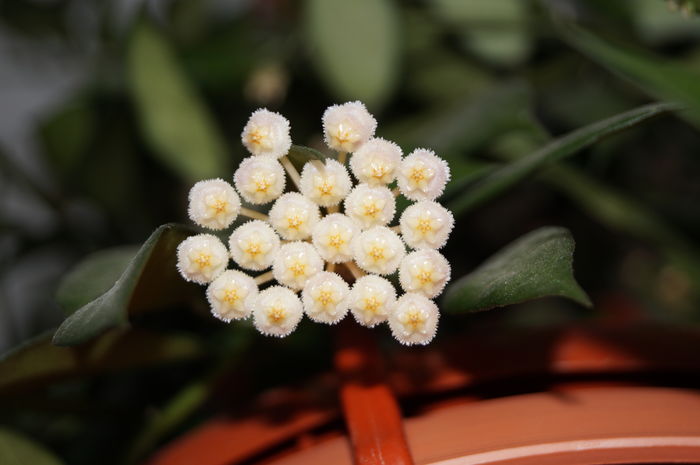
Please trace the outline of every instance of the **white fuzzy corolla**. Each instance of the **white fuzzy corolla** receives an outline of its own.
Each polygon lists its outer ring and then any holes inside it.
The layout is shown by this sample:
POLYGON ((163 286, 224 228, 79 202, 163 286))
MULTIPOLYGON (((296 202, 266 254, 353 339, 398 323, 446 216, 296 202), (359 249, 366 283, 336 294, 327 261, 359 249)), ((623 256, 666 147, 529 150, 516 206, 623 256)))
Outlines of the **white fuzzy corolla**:
POLYGON ((177 267, 181 275, 185 280, 201 284, 205 284, 210 282, 216 278, 226 269, 229 259, 228 252, 225 246, 216 236, 209 234, 199 234, 188 238, 181 242, 177 248, 177 267))
POLYGON ((346 168, 336 160, 328 159, 323 164, 319 161, 307 162, 302 171, 300 179, 300 189, 301 193, 314 202, 321 206, 326 207, 336 205, 345 198, 352 187, 352 182, 346 168))
POLYGON ((380 226, 388 224, 394 218, 396 206, 395 203, 395 198, 391 191, 385 186, 377 186, 373 187, 366 184, 358 184, 350 193, 345 200, 344 204, 345 210, 345 214, 358 223, 363 230, 375 226, 380 226))
POLYGON ((322 119, 325 143, 332 149, 343 152, 354 152, 363 144, 369 140, 374 134, 377 124, 376 120, 367 110, 364 104, 358 101, 328 107, 324 113, 322 119))
POLYGON ((409 247, 417 249, 438 249, 443 247, 447 241, 454 224, 454 218, 451 212, 437 202, 431 201, 420 201, 406 208, 400 218, 400 228, 403 239, 409 247))
POLYGON ((413 293, 406 293, 398 299, 388 319, 390 329, 394 337, 401 343, 407 345, 426 345, 433 339, 436 333, 439 316, 439 311, 437 305, 431 300, 421 294, 413 293))
POLYGON ((296 192, 293 192, 284 194, 276 200, 269 212, 269 220, 271 224, 284 240, 299 240, 308 238, 318 222, 320 218, 320 210, 318 206, 302 195, 296 192))
POLYGON ((446 161, 436 155, 433 151, 425 149, 417 149, 403 159, 399 167, 397 177, 399 189, 404 196, 414 201, 427 200, 434 200, 442 194, 446 185, 450 178, 450 172, 449 167, 446 161))
POLYGON ((303 316, 303 308, 302 303, 296 294, 288 288, 281 286, 272 286, 260 292, 255 299, 254 304, 253 316, 254 326, 263 334, 268 336, 285 337, 294 331, 303 316))
POLYGON ((244 159, 240 164, 234 175, 234 183, 238 191, 244 199, 253 204, 265 204, 279 197, 283 192, 285 185, 285 174, 282 166, 274 157, 266 156, 252 156, 244 159))
POLYGON ((212 314, 217 318, 223 321, 228 322, 234 319, 243 319, 249 316, 252 312, 254 300, 258 293, 258 288, 253 278, 240 271, 234 270, 226 270, 209 285, 206 292, 207 299, 210 305, 212 314))
POLYGON ((433 298, 439 295, 444 289, 451 276, 451 270, 450 265, 446 258, 438 252, 432 249, 423 249, 408 254, 402 261, 399 267, 399 280, 404 291, 420 293, 429 298, 433 298))
POLYGON ((312 233, 312 242, 323 259, 332 263, 340 263, 349 261, 353 259, 352 244, 355 237, 359 234, 360 230, 355 222, 345 215, 338 213, 332 213, 321 219, 315 227, 312 233))
POLYGON ((338 274, 324 271, 310 278, 304 287, 302 293, 302 300, 305 312, 310 319, 317 322, 331 324, 335 324, 344 318, 348 310, 348 297, 350 290, 349 286, 338 274))
POLYGON ((246 269, 258 271, 263 270, 270 267, 276 254, 280 247, 280 238, 270 226, 269 224, 260 220, 252 220, 240 226, 234 230, 229 239, 229 247, 232 258, 239 266, 246 269))
POLYGON ((268 155, 277 158, 281 157, 287 154, 291 146, 290 127, 288 120, 280 114, 264 109, 258 109, 252 114, 242 132, 241 137, 243 143, 250 153, 254 155, 268 155))
POLYGON ((350 168, 357 179, 361 182, 373 185, 383 185, 391 183, 396 178, 396 171, 401 161, 402 151, 400 147, 396 144, 381 138, 373 138, 356 150, 350 159, 350 168))
POLYGON ((239 196, 231 185, 222 179, 213 179, 196 182, 189 193, 188 214, 193 222, 203 227, 216 230, 221 230, 231 225, 238 215, 240 211, 241 204, 239 196))
POLYGON ((350 310, 358 323, 364 326, 373 327, 387 320, 389 314, 396 302, 396 292, 394 286, 385 278, 375 275, 366 275, 357 280, 353 286, 348 299, 350 310))
POLYGON ((359 234, 353 243, 353 255, 356 262, 361 268, 368 272, 383 275, 387 275, 393 273, 398 267, 406 252, 404 244, 398 235, 389 228, 381 226, 376 226, 359 234))
POLYGON ((273 276, 279 283, 287 286, 295 290, 301 290, 310 278, 323 270, 323 261, 314 247, 310 244, 306 242, 293 242, 282 245, 275 255, 273 263, 273 276))

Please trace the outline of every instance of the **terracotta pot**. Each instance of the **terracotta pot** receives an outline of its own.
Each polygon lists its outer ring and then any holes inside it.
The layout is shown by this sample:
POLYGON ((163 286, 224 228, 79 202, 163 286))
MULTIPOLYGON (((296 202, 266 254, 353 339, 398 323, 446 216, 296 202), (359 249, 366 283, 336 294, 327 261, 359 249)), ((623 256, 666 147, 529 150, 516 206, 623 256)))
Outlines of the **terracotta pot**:
POLYGON ((281 421, 272 421, 264 410, 244 419, 217 418, 168 445, 147 462, 151 465, 228 465, 237 463, 289 465, 328 464, 497 464, 502 465, 563 464, 700 463, 700 332, 638 327, 625 329, 573 328, 553 330, 503 332, 486 335, 468 335, 458 341, 425 349, 400 350, 388 358, 385 366, 367 332, 345 324, 336 358, 341 408, 328 408, 299 392, 289 396, 291 403, 303 403, 305 408, 281 421))

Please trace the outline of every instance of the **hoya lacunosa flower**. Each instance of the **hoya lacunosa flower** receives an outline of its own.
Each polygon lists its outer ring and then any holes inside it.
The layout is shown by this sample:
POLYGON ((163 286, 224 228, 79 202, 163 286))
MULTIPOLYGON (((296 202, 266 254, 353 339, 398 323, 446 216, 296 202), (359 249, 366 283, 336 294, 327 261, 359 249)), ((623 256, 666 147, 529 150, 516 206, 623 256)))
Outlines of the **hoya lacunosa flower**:
POLYGON ((417 149, 403 159, 399 168, 397 178, 399 187, 403 195, 409 199, 415 201, 426 200, 434 200, 442 194, 446 185, 450 178, 450 172, 449 167, 446 161, 438 157, 433 151, 424 149, 417 149))
POLYGON ((268 155, 277 158, 281 157, 287 154, 291 146, 290 127, 288 120, 281 115, 264 109, 259 109, 253 113, 245 126, 241 135, 242 142, 252 155, 268 155))
POLYGON ((330 272, 322 272, 315 275, 308 280, 302 291, 302 300, 305 312, 313 321, 330 324, 335 324, 345 317, 348 310, 348 297, 350 290, 349 286, 338 274, 330 272))
POLYGON ((302 303, 297 295, 288 288, 280 286, 272 286, 260 292, 255 300, 253 313, 254 325, 262 334, 271 336, 282 337, 286 336, 294 330, 303 316, 303 308, 302 303))
POLYGON ((211 179, 197 182, 190 190, 188 212, 190 219, 195 223, 203 227, 215 230, 219 230, 224 229, 231 225, 238 215, 240 210, 241 205, 239 196, 231 185, 222 179, 211 179))
POLYGON ((358 324, 373 327, 387 322, 395 339, 404 344, 428 344, 435 335, 440 311, 432 300, 441 294, 450 278, 450 264, 437 250, 445 246, 455 221, 448 209, 434 201, 442 194, 450 176, 448 164, 428 149, 417 149, 404 158, 401 147, 390 141, 374 137, 377 122, 360 101, 329 107, 321 118, 326 145, 339 153, 307 160, 300 172, 286 156, 291 146, 289 122, 282 115, 263 109, 253 113, 242 131, 241 142, 252 155, 244 159, 235 171, 232 186, 220 178, 197 182, 189 192, 189 218, 202 228, 223 232, 229 227, 228 249, 216 235, 202 234, 185 239, 177 248, 178 269, 185 280, 207 285, 206 294, 213 316, 226 322, 252 316, 255 328, 266 336, 284 337, 294 331, 304 314, 316 323, 335 324, 351 313, 358 324), (398 194, 414 202, 404 210, 397 222, 396 209, 398 194), (270 205, 263 210, 249 209, 250 205, 270 205), (398 296, 394 281, 405 294, 398 296), (359 182, 355 185, 346 164, 359 182), (240 225, 239 215, 250 219, 240 225), (232 257, 234 266, 227 270, 232 257))
POLYGON ((235 270, 226 270, 209 285, 206 292, 207 298, 211 308, 212 314, 223 321, 228 322, 234 319, 243 319, 249 316, 253 309, 254 300, 258 293, 258 288, 253 278, 242 272, 235 270))
POLYGON ((361 182, 373 185, 385 185, 391 183, 395 179, 397 169, 401 161, 402 155, 402 151, 400 147, 394 143, 381 138, 373 138, 356 150, 350 160, 350 166, 355 177, 361 182))
POLYGON ((439 316, 439 311, 437 305, 431 300, 421 294, 411 293, 406 293, 398 299, 389 317, 389 326, 394 337, 403 344, 408 345, 424 345, 429 343, 434 337, 436 333, 439 316))
POLYGON ((234 182, 238 191, 245 200, 253 204, 265 204, 270 202, 280 196, 284 189, 285 185, 285 178, 283 166, 275 158, 268 156, 253 156, 243 160, 234 174, 234 182))
POLYGON ((180 243, 177 249, 177 266, 180 273, 186 280, 201 284, 205 284, 210 282, 219 276, 225 270, 229 260, 227 248, 224 245, 216 236, 209 234, 199 234, 201 235, 191 236, 180 243))
POLYGON ((376 129, 377 123, 375 119, 367 110, 364 104, 358 101, 345 103, 341 105, 334 105, 326 109, 322 118, 325 142, 332 149, 343 152, 354 152, 372 137, 376 129))

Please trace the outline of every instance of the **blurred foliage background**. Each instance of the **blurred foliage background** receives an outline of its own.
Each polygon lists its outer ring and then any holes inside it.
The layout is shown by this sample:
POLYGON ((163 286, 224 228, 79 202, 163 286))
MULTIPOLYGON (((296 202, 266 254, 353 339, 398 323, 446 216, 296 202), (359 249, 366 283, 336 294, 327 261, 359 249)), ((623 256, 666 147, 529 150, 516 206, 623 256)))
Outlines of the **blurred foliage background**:
MULTIPOLYGON (((596 305, 590 310, 556 298, 518 305, 504 311, 444 318, 438 339, 459 336, 463 328, 548 325, 584 320, 627 321, 630 317, 687 326, 697 323, 700 293, 700 18, 693 14, 695 2, 571 0, 161 0, 0 0, 0 350, 7 351, 37 336, 41 341, 72 311, 89 301, 59 289, 60 279, 85 255, 103 249, 98 266, 114 271, 101 286, 107 290, 148 235, 164 222, 186 222, 186 194, 193 181, 214 176, 228 178, 245 154, 238 136, 250 113, 261 105, 282 113, 291 121, 294 142, 320 148, 320 116, 327 105, 357 98, 367 103, 379 120, 378 135, 398 141, 406 153, 419 145, 433 148, 450 162, 454 176, 443 201, 457 212, 457 227, 445 252, 453 264, 455 278, 465 274, 510 241, 542 225, 565 225, 576 238, 575 275, 596 305), (652 101, 678 101, 687 109, 651 120, 589 146, 565 160, 553 160, 528 172, 527 179, 482 198, 467 195, 468 188, 506 164, 530 154, 554 138, 652 101)), ((223 404, 235 410, 264 388, 303 381, 330 368, 331 331, 308 324, 283 343, 250 336, 245 326, 233 329, 210 318, 201 300, 168 306, 168 311, 138 314, 138 327, 159 334, 146 337, 137 330, 110 333, 85 351, 92 362, 79 365, 45 344, 31 360, 0 368, 0 445, 26 454, 32 464, 133 464, 165 440, 206 418, 223 404), (235 366, 233 397, 220 382, 219 374, 235 366), (255 365, 245 355, 255 351, 255 365)))

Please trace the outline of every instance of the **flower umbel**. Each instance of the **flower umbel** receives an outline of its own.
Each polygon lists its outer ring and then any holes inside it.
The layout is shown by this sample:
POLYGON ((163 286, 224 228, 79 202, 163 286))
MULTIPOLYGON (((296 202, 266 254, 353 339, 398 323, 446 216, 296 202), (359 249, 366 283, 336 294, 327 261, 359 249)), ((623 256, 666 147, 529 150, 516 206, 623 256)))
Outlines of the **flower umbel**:
POLYGON ((220 232, 232 226, 240 215, 252 219, 233 227, 226 247, 216 235, 200 233, 185 240, 177 247, 177 268, 185 280, 207 285, 206 294, 213 316, 225 322, 252 317, 254 326, 264 335, 283 337, 293 332, 305 313, 315 323, 336 324, 350 312, 359 325, 371 327, 387 322, 394 337, 403 344, 428 344, 435 336, 440 311, 432 299, 440 295, 451 277, 449 261, 437 251, 445 245, 455 222, 450 211, 436 201, 444 190, 450 176, 448 164, 428 149, 417 149, 404 158, 400 147, 391 141, 373 137, 377 122, 360 101, 330 106, 321 118, 326 145, 337 152, 337 159, 321 157, 307 161, 299 174, 287 155, 291 145, 289 121, 281 115, 262 108, 253 113, 242 131, 241 141, 251 155, 240 163, 233 176, 234 186, 219 178, 197 182, 190 191, 188 212, 191 220, 201 227, 220 232), (397 194, 414 201, 395 224, 397 194), (396 288, 386 276, 397 276, 404 294, 397 298, 396 288), (242 200, 249 205, 272 204, 266 213, 241 205, 242 200), (346 165, 347 154, 352 172, 359 183, 354 186, 346 165), (230 257, 238 267, 249 272, 228 268, 230 257), (287 184, 285 170, 293 182, 287 184), (300 190, 284 192, 288 186, 300 190), (273 280, 279 285, 266 285, 273 280))

